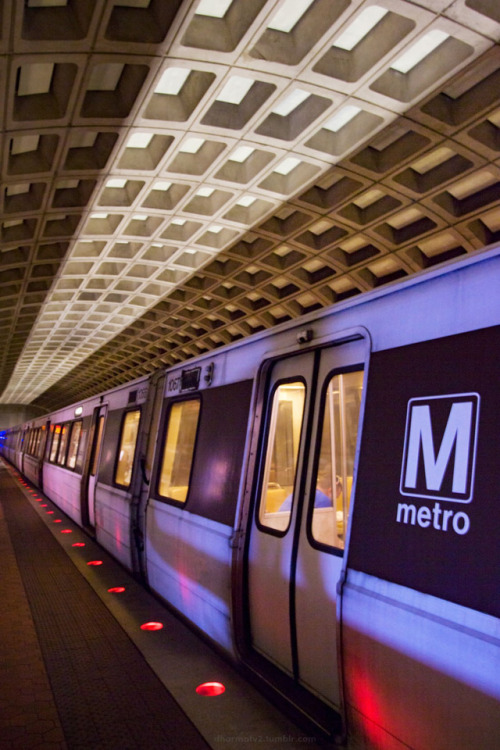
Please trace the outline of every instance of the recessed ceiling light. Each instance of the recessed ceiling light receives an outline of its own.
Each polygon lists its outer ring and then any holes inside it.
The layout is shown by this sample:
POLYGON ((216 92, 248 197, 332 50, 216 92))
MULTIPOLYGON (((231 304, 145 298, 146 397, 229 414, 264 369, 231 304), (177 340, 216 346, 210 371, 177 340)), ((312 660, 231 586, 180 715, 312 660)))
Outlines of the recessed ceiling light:
POLYGON ((117 89, 124 67, 124 63, 101 63, 94 66, 91 71, 88 84, 88 91, 113 91, 117 89))
POLYGON ((164 191, 168 191, 173 183, 166 181, 159 181, 154 184, 152 188, 153 190, 164 191))
POLYGON ((249 146, 239 146, 228 158, 229 160, 235 162, 242 163, 247 160, 252 153, 254 153, 255 149, 249 146))
POLYGON ((154 91, 155 94, 178 95, 191 71, 189 68, 170 67, 163 73, 154 91))
POLYGON ((216 101, 220 101, 232 104, 240 104, 254 83, 254 79, 242 76, 231 76, 225 84, 223 88, 216 98, 216 101))
POLYGON ((353 49, 389 11, 377 5, 373 5, 362 11, 359 15, 334 42, 332 46, 349 51, 353 49))
POLYGON ((272 108, 273 113, 284 117, 288 115, 307 99, 310 97, 310 93, 300 88, 295 88, 280 102, 272 108))
POLYGON ((202 187, 194 194, 201 197, 209 197, 213 194, 215 189, 210 187, 202 187))
POLYGON ((254 196, 248 195, 244 196, 243 196, 238 200, 236 201, 236 205, 239 205, 244 207, 248 207, 254 203, 257 199, 254 196))
POLYGON ((127 179, 123 178, 112 178, 107 181, 105 186, 108 188, 122 188, 126 185, 127 181, 127 179))
POLYGON ((140 148, 142 149, 147 148, 153 137, 153 133, 138 132, 131 135, 128 140, 126 146, 128 148, 140 148))
POLYGON ((276 168, 275 166, 274 172, 283 175, 287 175, 301 163, 301 161, 294 157, 288 157, 281 162, 276 168))
POLYGON ((332 132, 337 132, 349 122, 358 114, 362 111, 361 108, 354 105, 348 105, 344 107, 337 113, 323 124, 323 128, 332 132))
POLYGON ((416 43, 411 46, 390 66, 392 69, 402 73, 407 73, 445 41, 450 36, 447 33, 437 29, 429 32, 419 39, 416 43))
POLYGON ((12 138, 11 145, 11 154, 14 155, 36 151, 38 150, 40 135, 20 135, 12 138))
POLYGON ((196 15, 200 15, 221 18, 225 15, 233 0, 201 0, 196 10, 196 15))
POLYGON ((191 154, 197 153, 205 142, 205 139, 201 138, 194 137, 186 139, 180 147, 178 151, 185 153, 193 153, 191 154))
POLYGON ((287 33, 291 31, 314 0, 286 0, 268 24, 269 29, 280 31, 287 33))
POLYGON ((26 96, 49 93, 51 85, 54 68, 54 63, 34 63, 21 65, 19 76, 17 91, 17 96, 26 96))

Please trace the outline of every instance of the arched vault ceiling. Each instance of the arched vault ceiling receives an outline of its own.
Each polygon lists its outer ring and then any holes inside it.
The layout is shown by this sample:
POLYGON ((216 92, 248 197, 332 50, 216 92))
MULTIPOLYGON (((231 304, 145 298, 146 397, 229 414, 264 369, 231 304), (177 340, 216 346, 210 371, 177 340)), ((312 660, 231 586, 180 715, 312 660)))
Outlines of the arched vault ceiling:
POLYGON ((128 380, 436 264, 474 251, 498 239, 500 231, 500 51, 500 7, 497 0, 186 0, 5 0, 1 13, 0 76, 4 98, 2 110, 0 301, 0 386, 2 403, 35 403, 52 409, 128 380))

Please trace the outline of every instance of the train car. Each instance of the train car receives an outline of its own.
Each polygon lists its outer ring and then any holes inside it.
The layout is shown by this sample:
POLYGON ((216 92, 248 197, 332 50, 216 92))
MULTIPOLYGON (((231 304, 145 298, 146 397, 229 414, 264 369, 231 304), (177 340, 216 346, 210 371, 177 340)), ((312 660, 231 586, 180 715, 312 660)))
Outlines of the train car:
MULTIPOLYGON (((500 339, 500 249, 492 248, 449 264, 282 325, 103 395, 93 407, 93 437, 87 441, 83 466, 94 466, 95 509, 71 516, 95 533, 99 541, 176 611, 232 658, 262 689, 308 725, 353 749, 473 750, 500 746, 500 599, 498 587, 500 513, 496 495, 499 490, 500 402, 496 353, 500 339)), ((59 505, 61 493, 47 481, 43 465, 44 489, 59 505)), ((50 429, 62 421, 50 416, 50 429)), ((51 461, 48 446, 43 464, 51 461)), ((22 445, 36 445, 37 436, 22 445)))
POLYGON ((20 469, 20 458, 22 455, 21 448, 23 431, 19 425, 5 430, 0 433, 0 454, 4 456, 12 465, 19 469, 20 469))

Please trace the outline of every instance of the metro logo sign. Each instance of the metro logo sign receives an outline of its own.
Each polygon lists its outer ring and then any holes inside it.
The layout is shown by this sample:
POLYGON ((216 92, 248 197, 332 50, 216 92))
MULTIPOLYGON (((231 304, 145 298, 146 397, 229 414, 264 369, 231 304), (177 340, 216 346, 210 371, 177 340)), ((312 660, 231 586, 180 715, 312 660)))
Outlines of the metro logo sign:
POLYGON ((408 402, 404 451, 402 465, 400 489, 401 495, 466 503, 472 501, 480 396, 476 393, 460 393, 450 395, 422 398, 413 398, 408 402))

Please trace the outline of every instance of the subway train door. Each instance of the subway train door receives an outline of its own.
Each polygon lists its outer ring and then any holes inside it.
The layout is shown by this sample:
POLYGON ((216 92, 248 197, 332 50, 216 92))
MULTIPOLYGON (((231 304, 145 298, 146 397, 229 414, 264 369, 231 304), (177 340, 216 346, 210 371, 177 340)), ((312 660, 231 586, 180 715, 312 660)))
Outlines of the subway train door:
POLYGON ((95 490, 97 482, 97 476, 101 451, 102 441, 106 416, 107 406, 95 407, 92 421, 91 434, 91 445, 90 460, 88 472, 85 515, 84 522, 93 528, 95 527, 95 490))
POLYGON ((306 689, 331 707, 338 709, 341 701, 337 659, 337 584, 340 578, 349 511, 363 382, 363 367, 366 343, 360 339, 276 361, 271 367, 266 390, 255 508, 247 551, 247 582, 251 650, 287 674, 298 686, 306 689))

